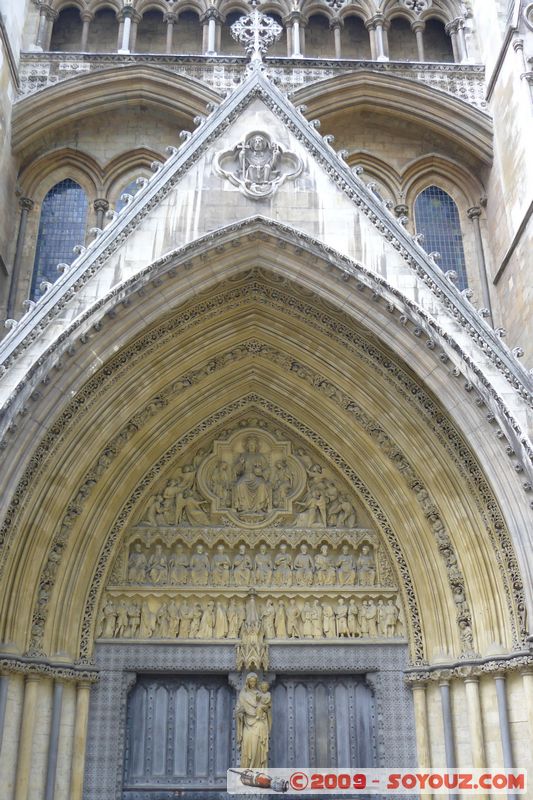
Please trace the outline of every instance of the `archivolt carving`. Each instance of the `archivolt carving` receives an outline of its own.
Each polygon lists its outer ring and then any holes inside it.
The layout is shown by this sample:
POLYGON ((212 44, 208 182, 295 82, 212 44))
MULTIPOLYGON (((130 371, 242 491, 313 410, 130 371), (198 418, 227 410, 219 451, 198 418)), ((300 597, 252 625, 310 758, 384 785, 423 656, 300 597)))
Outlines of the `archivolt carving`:
MULTIPOLYGON (((302 323, 325 331, 341 345, 353 351, 372 368, 378 370, 426 419, 463 473, 471 491, 487 521, 487 528, 497 554, 502 547, 502 555, 498 556, 500 563, 508 565, 509 573, 502 569, 509 593, 510 610, 512 615, 512 596, 516 596, 518 608, 523 607, 522 585, 513 549, 495 500, 475 460, 453 427, 424 391, 409 376, 356 333, 339 314, 332 317, 326 304, 315 299, 316 305, 300 301, 293 303, 294 295, 285 295, 278 285, 273 293, 267 284, 254 282, 254 273, 246 277, 253 278, 248 286, 231 288, 223 300, 229 306, 245 302, 252 295, 257 301, 286 308, 289 300, 292 314, 299 317, 302 323)), ((124 370, 133 368, 136 362, 158 346, 158 342, 197 322, 200 316, 198 310, 184 314, 167 321, 136 343, 133 349, 122 352, 101 371, 93 376, 76 398, 72 401, 41 443, 20 484, 3 527, 4 536, 9 532, 14 521, 16 510, 22 508, 29 500, 28 488, 45 466, 53 450, 59 443, 73 421, 88 411, 91 404, 108 383, 115 382, 124 370)), ((146 418, 167 402, 166 397, 158 397, 110 443, 77 493, 78 504, 86 498, 97 480, 122 445, 146 418)), ((79 512, 74 496, 55 539, 41 583, 40 607, 44 608, 57 571, 57 564, 72 525, 79 512)), ((204 301, 198 306, 204 319, 216 313, 220 306, 218 301, 204 301)), ((33 642, 39 642, 44 625, 45 615, 36 614, 33 642)), ((200 370, 179 386, 176 391, 198 382, 200 370)), ((521 615, 522 628, 526 625, 525 614, 521 615)))

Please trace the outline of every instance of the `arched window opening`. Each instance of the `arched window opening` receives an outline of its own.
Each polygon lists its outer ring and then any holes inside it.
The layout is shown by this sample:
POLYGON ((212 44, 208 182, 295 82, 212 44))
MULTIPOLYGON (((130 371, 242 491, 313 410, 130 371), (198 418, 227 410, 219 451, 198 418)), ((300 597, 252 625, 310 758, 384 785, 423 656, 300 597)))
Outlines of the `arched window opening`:
POLYGON ((83 24, 80 15, 79 9, 75 7, 67 7, 61 11, 54 23, 49 50, 57 52, 71 52, 80 51, 81 47, 82 33, 83 24))
POLYGON ((42 204, 30 298, 36 301, 42 293, 39 287, 42 281, 54 282, 58 279, 57 266, 60 262, 70 263, 74 260, 73 247, 84 242, 88 207, 87 197, 82 187, 70 178, 57 183, 47 194, 42 204))
POLYGON ((342 58, 352 59, 371 60, 371 55, 370 40, 369 33, 366 28, 363 21, 360 17, 352 15, 344 19, 344 24, 341 30, 341 50, 342 58))
POLYGON ((166 33, 167 29, 162 12, 157 10, 148 10, 144 14, 139 24, 138 29, 135 50, 140 53, 164 53, 166 50, 166 33))
POLYGON ((220 42, 220 52, 225 54, 242 55, 242 46, 234 40, 231 34, 231 26, 244 15, 242 11, 232 11, 226 15, 226 19, 222 26, 220 42))
POLYGON ((128 194, 134 196, 139 189, 139 187, 137 184, 137 177, 125 185, 119 193, 115 205, 115 211, 119 212, 125 207, 126 203, 122 198, 123 195, 128 194))
POLYGON ((117 48, 119 24, 117 20, 115 11, 109 8, 99 8, 90 24, 88 37, 87 52, 116 52, 117 48))
POLYGON ((391 22, 388 33, 389 51, 389 59, 392 61, 418 61, 418 52, 415 35, 408 20, 402 17, 396 17, 391 22))
POLYGON ((426 61, 439 62, 454 62, 454 57, 453 50, 450 36, 446 32, 445 27, 443 22, 437 19, 427 19, 426 26, 423 34, 425 57, 426 61))
POLYGON ((468 286, 462 233, 457 205, 451 197, 439 187, 432 185, 419 194, 415 202, 415 222, 417 233, 425 234, 424 247, 428 252, 438 252, 442 256, 438 264, 443 271, 452 270, 457 272, 458 278, 457 285, 461 290, 468 286))
POLYGON ((334 35, 329 26, 329 21, 326 16, 316 14, 311 16, 305 29, 305 57, 330 58, 335 57, 334 35))
POLYGON ((283 32, 278 41, 269 47, 268 52, 268 56, 273 57, 287 57, 288 53, 287 48, 287 37, 285 28, 281 16, 271 11, 264 11, 265 14, 273 19, 283 28, 283 32))
POLYGON ((183 11, 179 16, 178 21, 174 27, 174 49, 177 54, 194 54, 203 52, 203 33, 201 24, 198 15, 192 11, 183 11))

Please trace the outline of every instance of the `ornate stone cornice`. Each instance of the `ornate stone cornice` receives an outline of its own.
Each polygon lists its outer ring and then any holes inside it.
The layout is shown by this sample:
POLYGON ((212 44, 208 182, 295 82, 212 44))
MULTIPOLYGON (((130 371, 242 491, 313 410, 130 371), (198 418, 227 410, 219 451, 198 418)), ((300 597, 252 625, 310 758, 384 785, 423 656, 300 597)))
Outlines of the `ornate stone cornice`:
POLYGON ((96 683, 99 679, 99 670, 81 665, 68 665, 51 661, 46 659, 36 659, 0 654, 0 674, 21 674, 27 676, 50 678, 56 680, 74 683, 96 683))
POLYGON ((501 676, 514 673, 530 674, 533 669, 533 653, 520 652, 498 657, 482 659, 475 659, 463 662, 454 662, 444 665, 436 665, 422 670, 417 667, 406 670, 405 675, 405 680, 408 685, 414 685, 447 682, 451 680, 477 680, 486 675, 501 676))

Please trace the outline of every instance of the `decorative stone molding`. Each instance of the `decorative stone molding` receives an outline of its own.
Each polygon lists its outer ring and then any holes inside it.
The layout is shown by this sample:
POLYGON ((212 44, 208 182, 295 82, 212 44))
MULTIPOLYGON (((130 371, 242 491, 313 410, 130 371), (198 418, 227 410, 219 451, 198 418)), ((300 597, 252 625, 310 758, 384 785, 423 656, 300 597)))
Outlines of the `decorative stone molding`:
POLYGON ((22 674, 28 676, 45 677, 68 682, 78 683, 82 682, 95 683, 99 680, 99 671, 96 669, 89 669, 85 666, 71 666, 59 664, 47 661, 32 660, 22 657, 9 656, 0 654, 0 674, 22 674))
POLYGON ((458 680, 476 680, 485 675, 504 675, 518 672, 522 674, 533 668, 533 654, 527 653, 513 653, 506 656, 492 658, 471 660, 465 663, 453 662, 448 665, 436 665, 428 669, 421 670, 417 668, 405 670, 405 680, 408 685, 425 684, 435 682, 439 683, 443 681, 458 680))
MULTIPOLYGON (((84 72, 93 72, 125 64, 148 64, 202 81, 217 91, 224 92, 235 87, 235 82, 243 78, 246 68, 246 58, 238 56, 218 55, 214 65, 211 55, 183 56, 171 54, 80 54, 64 52, 59 54, 22 53, 20 64, 20 96, 25 96, 62 82, 84 72)), ((448 63, 436 65, 429 63, 406 64, 358 60, 344 60, 340 63, 331 59, 309 59, 305 70, 301 69, 301 59, 281 59, 271 56, 266 59, 271 77, 285 91, 290 92, 324 79, 364 70, 379 74, 385 73, 405 79, 418 81, 437 90, 458 98, 486 113, 484 66, 448 63)))

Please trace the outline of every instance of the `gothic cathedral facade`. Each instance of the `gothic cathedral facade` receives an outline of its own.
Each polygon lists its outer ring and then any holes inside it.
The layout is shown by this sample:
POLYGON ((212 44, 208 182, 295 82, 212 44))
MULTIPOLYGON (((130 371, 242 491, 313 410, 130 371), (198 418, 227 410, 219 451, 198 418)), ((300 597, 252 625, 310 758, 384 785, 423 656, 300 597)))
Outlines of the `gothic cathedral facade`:
POLYGON ((533 226, 533 2, 513 0, 0 0, 0 306, 1 503, 0 516, 0 781, 2 800, 155 800, 225 799, 228 767, 533 768, 533 226))

